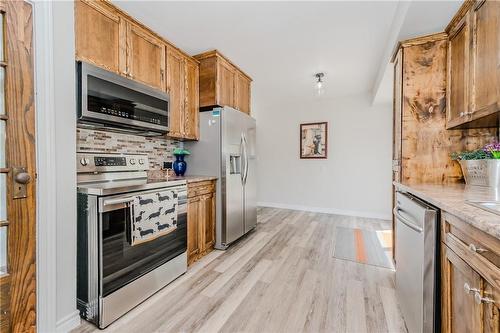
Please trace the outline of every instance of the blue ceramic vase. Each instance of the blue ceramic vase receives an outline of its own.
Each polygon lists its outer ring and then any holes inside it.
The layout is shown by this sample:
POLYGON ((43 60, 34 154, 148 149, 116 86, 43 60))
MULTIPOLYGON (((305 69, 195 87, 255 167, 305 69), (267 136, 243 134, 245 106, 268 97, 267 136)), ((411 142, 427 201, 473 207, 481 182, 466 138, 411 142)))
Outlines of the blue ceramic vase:
POLYGON ((176 159, 173 164, 173 169, 176 175, 179 176, 183 176, 185 173, 187 168, 187 164, 184 160, 185 155, 181 154, 183 155, 175 155, 176 159))

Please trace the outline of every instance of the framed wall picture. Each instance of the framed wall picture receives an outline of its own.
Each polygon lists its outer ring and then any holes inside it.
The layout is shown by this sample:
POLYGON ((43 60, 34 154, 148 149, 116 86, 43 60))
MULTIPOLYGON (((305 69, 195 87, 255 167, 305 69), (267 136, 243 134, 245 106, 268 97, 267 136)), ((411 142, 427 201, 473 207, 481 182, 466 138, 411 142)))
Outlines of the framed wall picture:
POLYGON ((328 122, 318 122, 316 123, 308 123, 300 124, 300 159, 327 159, 328 122))

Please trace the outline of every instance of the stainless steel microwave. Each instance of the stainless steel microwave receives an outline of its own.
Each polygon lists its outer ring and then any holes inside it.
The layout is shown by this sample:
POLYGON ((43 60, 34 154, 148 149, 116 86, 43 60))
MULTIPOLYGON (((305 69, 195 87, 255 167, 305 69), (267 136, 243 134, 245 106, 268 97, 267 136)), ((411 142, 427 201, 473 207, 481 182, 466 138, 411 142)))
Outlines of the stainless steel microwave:
POLYGON ((84 62, 77 62, 77 99, 78 121, 80 125, 114 131, 146 135, 160 135, 166 133, 169 128, 169 97, 166 93, 113 73, 84 62))

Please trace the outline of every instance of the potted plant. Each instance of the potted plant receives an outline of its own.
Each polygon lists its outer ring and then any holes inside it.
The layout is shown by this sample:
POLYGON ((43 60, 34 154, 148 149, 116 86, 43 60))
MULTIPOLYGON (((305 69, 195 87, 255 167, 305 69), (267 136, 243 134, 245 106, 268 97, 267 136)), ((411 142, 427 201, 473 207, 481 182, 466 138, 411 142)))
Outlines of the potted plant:
POLYGON ((173 154, 176 158, 176 159, 173 164, 173 168, 176 175, 179 176, 183 176, 185 173, 187 168, 187 164, 184 160, 185 156, 190 154, 190 151, 186 149, 182 148, 175 148, 173 154))
POLYGON ((489 186, 489 187, 498 188, 500 187, 500 143, 496 142, 486 145, 481 149, 471 151, 459 152, 454 153, 451 155, 452 159, 458 161, 461 167, 466 183, 470 185, 489 186))

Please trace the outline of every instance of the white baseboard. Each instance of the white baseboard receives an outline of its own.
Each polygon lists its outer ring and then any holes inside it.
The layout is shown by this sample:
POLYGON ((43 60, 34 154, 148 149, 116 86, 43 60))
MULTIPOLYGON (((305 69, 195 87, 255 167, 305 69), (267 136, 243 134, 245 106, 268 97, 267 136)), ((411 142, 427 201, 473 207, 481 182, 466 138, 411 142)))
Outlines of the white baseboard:
POLYGON ((65 333, 69 332, 79 326, 81 322, 79 311, 75 311, 58 321, 56 325, 56 332, 59 333, 65 333))
POLYGON ((262 202, 258 202, 257 205, 263 207, 268 207, 286 209, 305 211, 321 213, 341 215, 368 218, 387 220, 392 220, 392 215, 388 214, 372 212, 357 211, 345 210, 335 208, 315 207, 299 205, 293 205, 280 203, 262 202))

